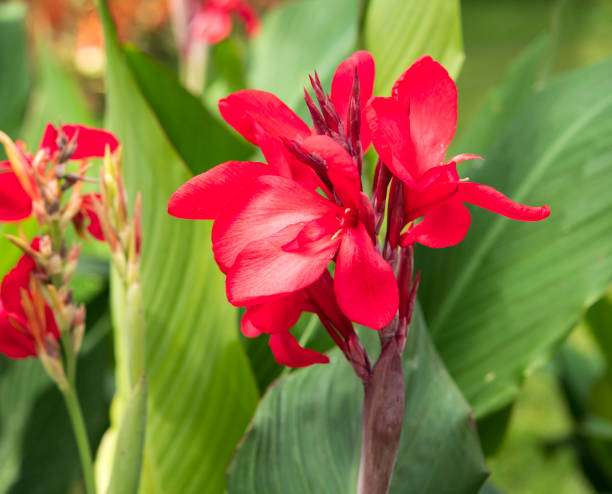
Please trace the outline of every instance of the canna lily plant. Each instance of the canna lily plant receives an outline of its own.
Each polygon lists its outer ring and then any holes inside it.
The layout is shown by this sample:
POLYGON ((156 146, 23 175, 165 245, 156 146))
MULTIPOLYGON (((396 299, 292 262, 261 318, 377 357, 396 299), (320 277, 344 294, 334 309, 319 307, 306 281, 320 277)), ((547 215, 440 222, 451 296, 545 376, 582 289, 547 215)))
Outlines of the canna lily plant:
POLYGON ((313 122, 309 126, 272 93, 244 89, 219 101, 219 111, 227 123, 261 150, 266 162, 228 161, 186 182, 170 199, 167 212, 182 219, 213 220, 212 245, 215 260, 226 277, 226 295, 231 304, 245 308, 240 329, 248 337, 266 335, 277 363, 294 368, 329 362, 325 355, 301 346, 290 331, 304 311, 314 313, 363 383, 364 395, 362 448, 358 487, 359 494, 383 494, 388 491, 399 444, 405 400, 401 358, 418 289, 419 274, 414 274, 414 243, 436 248, 456 245, 466 236, 471 218, 464 203, 470 203, 515 220, 538 221, 549 216, 549 207, 531 207, 516 203, 493 188, 458 177, 457 164, 479 156, 464 154, 446 160, 446 151, 454 135, 457 119, 457 90, 446 70, 429 56, 421 57, 399 77, 389 97, 372 97, 375 68, 371 54, 360 50, 338 66, 328 96, 315 73, 311 78, 314 100, 307 91, 304 98, 313 122), (382 352, 373 363, 353 327, 357 323, 378 332, 382 352), (372 144, 378 156, 372 188, 367 190, 365 153, 372 144))

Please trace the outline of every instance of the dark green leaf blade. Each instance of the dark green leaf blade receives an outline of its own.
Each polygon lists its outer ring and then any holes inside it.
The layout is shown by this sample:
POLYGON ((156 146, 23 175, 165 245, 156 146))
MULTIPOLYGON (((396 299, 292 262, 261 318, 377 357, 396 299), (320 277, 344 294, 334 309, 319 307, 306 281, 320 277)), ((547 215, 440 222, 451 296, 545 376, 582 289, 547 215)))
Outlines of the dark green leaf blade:
POLYGON ((206 110, 199 99, 188 92, 171 72, 154 60, 132 46, 126 46, 124 52, 129 66, 142 94, 164 129, 165 133, 177 152, 194 174, 200 173, 220 163, 230 160, 245 160, 254 152, 246 141, 206 110))
MULTIPOLYGON (((331 364, 296 371, 278 380, 263 398, 249 432, 237 453, 228 473, 228 489, 231 494, 283 493, 318 494, 355 492, 360 458, 361 415, 363 395, 361 384, 339 352, 335 350, 330 353, 331 364)), ((487 473, 469 407, 447 373, 430 341, 422 316, 417 313, 409 335, 403 359, 406 382, 407 399, 401 443, 390 492, 394 494, 411 492, 423 494, 431 493, 474 494, 485 480, 487 473)))

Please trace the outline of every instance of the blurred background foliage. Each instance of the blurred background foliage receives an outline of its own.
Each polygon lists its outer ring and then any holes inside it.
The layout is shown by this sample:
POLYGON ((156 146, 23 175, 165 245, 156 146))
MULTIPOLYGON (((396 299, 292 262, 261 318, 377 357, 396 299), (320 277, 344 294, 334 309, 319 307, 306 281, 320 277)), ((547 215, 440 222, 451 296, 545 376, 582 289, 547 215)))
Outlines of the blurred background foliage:
MULTIPOLYGON (((263 15, 261 36, 251 43, 238 34, 211 48, 202 106, 195 96, 181 91, 173 74, 179 71, 166 0, 110 0, 120 39, 134 45, 110 56, 113 71, 107 69, 103 30, 92 0, 31 0, 26 2, 0 1, 0 128, 35 149, 47 121, 99 125, 106 121, 119 127, 120 138, 133 142, 145 134, 132 133, 127 122, 121 129, 121 100, 143 111, 143 127, 161 143, 144 153, 156 162, 147 173, 159 173, 164 163, 156 152, 177 163, 177 177, 199 172, 224 159, 245 159, 252 150, 223 130, 217 120, 216 99, 245 86, 271 89, 303 115, 301 91, 306 70, 317 68, 327 86, 337 63, 357 46, 367 46, 376 55, 379 75, 387 75, 376 90, 387 91, 394 70, 400 71, 412 61, 402 59, 410 50, 388 56, 389 44, 419 50, 421 46, 411 39, 422 18, 411 19, 386 40, 377 35, 376 16, 405 4, 399 0, 357 1, 299 0, 295 2, 254 1, 263 15), (198 138, 198 126, 176 123, 177 115, 183 121, 206 125, 221 146, 212 153, 198 138), (116 96, 105 116, 106 89, 116 96), (166 101, 155 97, 160 91, 177 96, 166 101), (112 58, 126 60, 120 71, 112 58), (126 83, 121 76, 129 71, 132 82, 126 83)), ((476 411, 481 441, 492 476, 481 492, 574 494, 612 492, 612 293, 580 292, 578 304, 583 310, 555 329, 542 354, 516 377, 519 382, 492 405, 469 393, 474 383, 453 366, 453 349, 442 339, 443 331, 428 320, 438 351, 476 411)), ((518 156, 521 150, 489 149, 497 135, 530 95, 560 74, 612 57, 612 2, 607 0, 461 0, 460 24, 452 2, 432 2, 427 19, 449 33, 436 47, 450 72, 458 74, 459 116, 457 150, 496 154, 495 164, 503 164, 503 155, 518 156)), ((72 435, 57 391, 49 384, 36 361, 16 362, 0 357, 0 493, 78 493, 82 491, 72 435)), ((109 304, 109 270, 103 247, 88 242, 74 283, 76 297, 88 304, 88 330, 79 369, 79 390, 83 399, 91 441, 96 445, 109 425, 108 410, 114 391, 114 351, 109 304)), ((239 340, 251 364, 240 376, 246 382, 240 419, 231 434, 239 438, 253 410, 254 400, 283 372, 271 358, 265 341, 237 339, 237 313, 226 309, 218 323, 231 333, 224 359, 244 353, 232 345, 239 340)), ((330 343, 309 316, 299 322, 298 338, 318 350, 329 349, 330 343)), ((18 254, 6 240, 0 240, 0 275, 10 269, 18 254)), ((218 327, 189 313, 185 318, 211 329, 197 344, 204 353, 218 327)), ((176 333, 171 343, 163 340, 161 321, 157 346, 180 349, 188 348, 187 336, 176 333)), ((159 280, 156 264, 163 252, 148 262, 149 279, 159 280)), ((161 417, 154 424, 171 440, 172 430, 161 417)), ((139 172, 132 171, 127 183, 132 191, 139 187, 139 172)), ((553 104, 572 106, 566 101, 552 98, 562 82, 548 90, 553 104)), ((602 67, 583 74, 605 74, 610 89, 610 70, 602 67)), ((210 307, 221 303, 222 289, 206 301, 210 307)), ((610 176, 612 156, 608 151, 601 159, 610 176)), ((207 230, 189 230, 192 239, 205 238, 207 230)), ((430 305, 425 287, 422 298, 426 316, 430 305)), ((160 364, 159 380, 173 374, 160 364)), ((0 234, 14 231, 16 226, 0 226, 0 234)), ((215 438, 210 426, 197 431, 215 438)), ((194 366, 199 357, 192 352, 186 355, 194 366)), ((436 262, 435 254, 426 254, 424 262, 436 262)), ((217 472, 214 482, 223 482, 223 469, 217 472)), ((147 453, 153 464, 160 450, 147 453)), ((196 462, 198 450, 193 450, 187 458, 196 462)), ((160 358, 153 349, 148 363, 160 358)), ((580 118, 580 108, 576 108, 571 118, 580 118)), ((203 262, 198 271, 206 273, 207 264, 203 262)), ((179 374, 184 381, 195 374, 179 374)), ((170 472, 172 462, 160 466, 170 472)))

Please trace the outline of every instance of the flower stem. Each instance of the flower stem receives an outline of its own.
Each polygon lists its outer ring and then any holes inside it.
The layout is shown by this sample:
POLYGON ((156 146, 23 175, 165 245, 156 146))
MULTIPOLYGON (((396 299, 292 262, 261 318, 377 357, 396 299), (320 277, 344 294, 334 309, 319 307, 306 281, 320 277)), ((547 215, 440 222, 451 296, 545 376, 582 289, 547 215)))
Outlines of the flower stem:
POLYGON ((66 404, 71 421, 77 444, 83 472, 87 494, 95 494, 96 492, 94 477, 93 465, 90 447, 82 412, 75 389, 74 384, 71 382, 67 389, 61 390, 66 404))
POLYGON ((396 340, 392 338, 383 349, 380 357, 373 368, 370 378, 364 381, 364 402, 362 440, 362 449, 358 485, 358 494, 387 494, 389 488, 399 446, 405 405, 404 377, 399 347, 396 340))

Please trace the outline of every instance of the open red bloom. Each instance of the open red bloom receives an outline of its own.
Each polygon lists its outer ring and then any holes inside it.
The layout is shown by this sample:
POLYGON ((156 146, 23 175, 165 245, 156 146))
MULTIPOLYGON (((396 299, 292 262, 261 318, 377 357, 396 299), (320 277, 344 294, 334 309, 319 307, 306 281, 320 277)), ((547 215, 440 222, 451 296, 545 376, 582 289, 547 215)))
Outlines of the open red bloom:
MULTIPOLYGON (((37 348, 44 347, 46 338, 59 339, 59 332, 51 310, 44 302, 41 297, 33 294, 30 289, 31 275, 35 269, 35 261, 25 254, 20 259, 15 267, 3 278, 0 290, 0 352, 11 358, 17 359, 37 355, 37 348), (24 308, 22 296, 31 301, 33 310, 28 311, 24 308)), ((37 237, 32 243, 32 248, 38 250, 39 241, 37 237)))
POLYGON ((491 187, 459 179, 456 167, 457 163, 469 159, 481 159, 474 155, 460 155, 444 162, 447 149, 454 135, 457 121, 457 91, 454 83, 444 68, 427 55, 417 60, 395 83, 391 97, 372 99, 367 112, 367 117, 374 146, 381 159, 394 175, 403 182, 405 222, 411 222, 422 217, 422 221, 411 226, 401 239, 402 246, 416 242, 432 247, 444 247, 457 244, 465 237, 471 221, 469 212, 463 203, 471 203, 516 220, 535 221, 546 218, 549 214, 549 207, 530 207, 516 203, 491 187))
POLYGON ((192 31, 195 38, 210 44, 214 44, 218 43, 226 38, 230 35, 232 27, 232 21, 231 17, 234 13, 241 20, 244 25, 247 36, 253 36, 257 34, 260 28, 260 22, 256 10, 244 0, 204 0, 192 21, 192 31))
POLYGON ((335 202, 284 177, 268 175, 256 178, 225 206, 216 219, 212 234, 215 257, 222 270, 227 273, 227 293, 229 301, 235 305, 250 305, 262 303, 303 289, 317 280, 337 254, 334 281, 334 287, 339 306, 351 320, 378 329, 389 323, 397 310, 398 300, 397 285, 392 269, 382 258, 375 248, 372 236, 373 227, 371 206, 367 197, 360 192, 360 179, 353 160, 344 149, 327 136, 315 136, 304 140, 303 150, 317 155, 325 159, 329 177, 339 201, 335 202))

